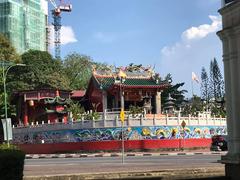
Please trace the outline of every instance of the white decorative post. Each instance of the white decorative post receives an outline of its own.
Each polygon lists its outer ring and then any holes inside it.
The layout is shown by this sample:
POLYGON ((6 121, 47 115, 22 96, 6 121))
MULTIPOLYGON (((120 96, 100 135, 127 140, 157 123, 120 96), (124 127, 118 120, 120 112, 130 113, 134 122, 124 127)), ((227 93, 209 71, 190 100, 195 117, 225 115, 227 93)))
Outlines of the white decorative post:
POLYGON ((188 125, 192 124, 190 123, 191 121, 191 114, 189 114, 188 117, 188 125))
POLYGON ((141 116, 140 122, 140 126, 144 125, 143 124, 143 116, 141 116))
POLYGON ((199 112, 197 117, 198 125, 200 125, 200 116, 199 112))
POLYGON ((178 113, 178 125, 180 125, 180 110, 178 113))
POLYGON ((168 114, 166 114, 166 125, 168 125, 168 123, 169 119, 168 114))
POLYGON ((156 124, 156 114, 154 114, 153 121, 153 126, 157 125, 156 124))

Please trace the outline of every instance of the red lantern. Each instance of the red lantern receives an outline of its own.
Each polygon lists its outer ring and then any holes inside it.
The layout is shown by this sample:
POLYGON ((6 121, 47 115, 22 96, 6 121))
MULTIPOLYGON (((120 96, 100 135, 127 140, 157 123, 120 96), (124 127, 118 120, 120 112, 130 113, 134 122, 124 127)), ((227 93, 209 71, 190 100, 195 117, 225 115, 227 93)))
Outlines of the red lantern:
POLYGON ((32 106, 30 107, 34 106, 34 101, 33 100, 29 100, 29 106, 32 106))

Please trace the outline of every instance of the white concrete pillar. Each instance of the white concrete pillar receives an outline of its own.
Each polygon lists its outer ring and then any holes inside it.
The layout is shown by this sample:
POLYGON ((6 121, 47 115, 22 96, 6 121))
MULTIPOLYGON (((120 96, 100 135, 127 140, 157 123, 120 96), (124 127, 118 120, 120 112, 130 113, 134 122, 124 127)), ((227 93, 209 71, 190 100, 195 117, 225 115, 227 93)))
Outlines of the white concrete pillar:
POLYGON ((226 175, 230 177, 231 179, 236 180, 240 177, 240 130, 239 132, 240 124, 240 109, 239 111, 240 103, 240 2, 235 1, 226 6, 219 10, 219 13, 222 15, 223 29, 217 33, 221 40, 223 44, 223 58, 224 66, 225 88, 226 99, 227 117, 228 145, 228 153, 226 156, 222 156, 222 162, 225 166, 226 175))
POLYGON ((156 114, 161 114, 161 92, 157 92, 156 96, 155 97, 155 104, 156 114))

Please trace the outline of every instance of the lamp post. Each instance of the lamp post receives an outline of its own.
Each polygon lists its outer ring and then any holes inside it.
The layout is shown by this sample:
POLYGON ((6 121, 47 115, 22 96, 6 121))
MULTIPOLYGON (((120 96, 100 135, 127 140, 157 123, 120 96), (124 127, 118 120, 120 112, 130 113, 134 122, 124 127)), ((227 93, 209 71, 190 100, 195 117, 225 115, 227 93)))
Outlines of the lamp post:
POLYGON ((120 70, 119 74, 118 75, 119 79, 120 77, 120 93, 121 109, 120 116, 122 127, 122 138, 121 136, 122 140, 122 163, 124 163, 124 121, 125 117, 124 110, 124 99, 123 84, 124 83, 126 78, 126 74, 120 70))
POLYGON ((121 107, 121 111, 120 115, 122 127, 122 138, 121 136, 122 140, 122 164, 124 164, 124 121, 125 117, 124 110, 124 95, 122 89, 122 77, 121 80, 120 89, 121 107))
POLYGON ((6 83, 7 74, 12 67, 19 66, 27 66, 24 64, 15 64, 9 65, 5 70, 5 64, 3 61, 2 66, 2 76, 3 80, 4 94, 4 104, 5 114, 6 130, 6 134, 7 144, 9 148, 9 138, 7 120, 8 116, 7 115, 7 98, 6 83))

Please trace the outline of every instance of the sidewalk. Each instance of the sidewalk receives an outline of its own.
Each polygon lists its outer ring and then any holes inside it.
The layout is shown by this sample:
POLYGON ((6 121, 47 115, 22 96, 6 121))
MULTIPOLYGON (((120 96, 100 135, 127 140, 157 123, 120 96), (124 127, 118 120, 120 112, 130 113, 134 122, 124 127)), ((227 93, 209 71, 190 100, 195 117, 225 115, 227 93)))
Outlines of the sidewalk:
POLYGON ((31 176, 27 176, 22 179, 25 180, 77 180, 92 179, 97 180, 108 179, 115 180, 119 179, 123 180, 144 179, 159 179, 163 180, 176 179, 180 179, 184 180, 189 179, 208 180, 227 180, 230 178, 225 177, 224 167, 213 168, 209 167, 207 168, 196 168, 174 169, 169 169, 157 171, 148 171, 126 172, 117 172, 89 173, 75 174, 69 175, 65 175, 63 174, 59 175, 31 176))

